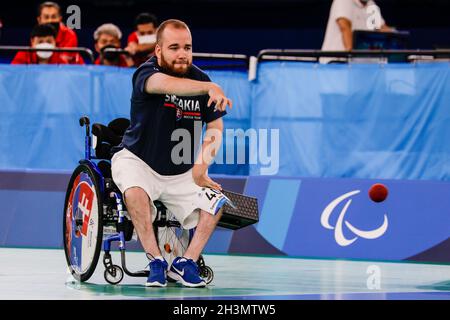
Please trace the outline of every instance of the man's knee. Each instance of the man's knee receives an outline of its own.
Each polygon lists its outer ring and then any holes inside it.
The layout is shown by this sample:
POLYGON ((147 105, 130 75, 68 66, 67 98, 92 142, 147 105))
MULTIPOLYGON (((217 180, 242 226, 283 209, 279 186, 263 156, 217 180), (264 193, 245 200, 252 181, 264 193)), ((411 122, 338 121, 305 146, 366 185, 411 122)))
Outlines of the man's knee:
POLYGON ((206 211, 202 210, 200 210, 200 217, 201 217, 206 221, 216 224, 221 217, 222 216, 223 208, 221 208, 216 214, 212 214, 206 211))
MULTIPOLYGON (((141 188, 139 187, 132 187, 128 189, 127 189, 124 194, 124 200, 126 205, 129 210, 141 210, 144 208, 148 208, 150 199, 146 192, 141 188)), ((151 205, 150 208, 151 210, 151 205)))
POLYGON ((125 191, 125 197, 134 199, 137 198, 141 198, 148 197, 147 192, 146 194, 145 190, 140 187, 134 186, 136 187, 131 187, 126 190, 125 191))

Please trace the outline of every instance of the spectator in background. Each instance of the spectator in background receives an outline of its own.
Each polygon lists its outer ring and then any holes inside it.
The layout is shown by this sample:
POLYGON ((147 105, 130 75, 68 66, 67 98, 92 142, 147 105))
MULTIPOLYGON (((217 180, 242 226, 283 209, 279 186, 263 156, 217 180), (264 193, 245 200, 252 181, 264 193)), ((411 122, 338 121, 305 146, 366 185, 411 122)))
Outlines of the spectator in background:
POLYGON ((325 36, 322 48, 323 51, 348 51, 353 49, 353 30, 368 30, 389 31, 393 30, 386 25, 379 8, 373 0, 333 0, 331 8, 325 36))
MULTIPOLYGON (((44 24, 51 23, 56 30, 57 35, 56 38, 56 46, 61 48, 62 47, 78 47, 78 41, 76 33, 71 29, 66 26, 62 23, 62 18, 60 6, 54 2, 45 2, 39 5, 37 20, 38 24, 44 24)), ((62 59, 66 60, 67 63, 73 63, 78 64, 83 63, 82 57, 77 53, 71 53, 67 52, 60 55, 62 59)))
POLYGON ((121 44, 122 32, 117 26, 111 23, 107 23, 102 25, 98 27, 94 33, 95 46, 95 50, 99 53, 99 56, 95 62, 95 64, 100 65, 104 65, 124 67, 129 67, 133 66, 133 60, 125 54, 119 54, 112 52, 104 52, 105 49, 110 48, 121 49, 121 44))
POLYGON ((135 22, 135 31, 129 35, 127 47, 125 49, 133 56, 134 66, 138 67, 147 60, 154 54, 154 50, 156 45, 156 30, 158 26, 157 19, 153 14, 147 13, 141 13, 136 17, 135 22))
MULTIPOLYGON (((68 64, 63 58, 62 60, 60 53, 56 52, 46 51, 26 52, 20 51, 22 52, 18 52, 10 64, 68 64)), ((45 48, 50 49, 56 47, 56 31, 52 25, 48 24, 44 24, 40 25, 36 25, 32 30, 31 35, 31 47, 36 48, 45 48)))

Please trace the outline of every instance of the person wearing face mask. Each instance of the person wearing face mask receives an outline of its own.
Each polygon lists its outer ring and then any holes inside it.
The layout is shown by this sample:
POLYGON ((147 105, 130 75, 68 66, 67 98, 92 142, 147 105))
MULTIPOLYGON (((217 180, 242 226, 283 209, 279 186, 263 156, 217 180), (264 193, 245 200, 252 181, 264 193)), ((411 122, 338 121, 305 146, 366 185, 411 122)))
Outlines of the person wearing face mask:
MULTIPOLYGON (((38 13, 37 20, 38 24, 52 24, 56 31, 56 46, 60 48, 65 47, 65 48, 78 47, 78 41, 76 33, 71 29, 64 25, 62 22, 61 8, 57 3, 53 2, 45 2, 40 4, 38 8, 38 13)), ((65 60, 69 63, 78 64, 85 63, 79 53, 75 53, 63 52, 60 57, 65 60)))
POLYGON ((156 30, 158 26, 157 22, 157 18, 152 14, 148 13, 141 13, 136 17, 135 22, 135 31, 129 35, 127 47, 125 48, 133 57, 134 64, 137 68, 139 66, 147 60, 154 54, 154 50, 156 45, 156 30))
POLYGON ((122 32, 117 26, 111 23, 107 23, 98 27, 94 33, 95 46, 95 50, 99 55, 94 63, 97 65, 103 65, 123 67, 129 67, 133 66, 133 60, 129 57, 123 54, 119 54, 112 52, 105 52, 105 49, 110 48, 121 49, 121 44, 122 32))
MULTIPOLYGON (((61 57, 61 54, 57 52, 46 51, 24 52, 20 51, 22 52, 18 52, 10 64, 67 64, 67 61, 61 57)), ((36 48, 50 49, 56 47, 56 31, 52 25, 48 24, 43 24, 41 25, 37 25, 32 29, 31 36, 31 47, 36 48)))
MULTIPOLYGON (((373 0, 333 0, 330 13, 322 49, 324 51, 348 51, 353 49, 353 31, 358 30, 364 30, 391 31, 392 29, 387 26, 381 14, 380 9, 373 0)), ((320 62, 327 62, 331 60, 323 58, 320 62)))

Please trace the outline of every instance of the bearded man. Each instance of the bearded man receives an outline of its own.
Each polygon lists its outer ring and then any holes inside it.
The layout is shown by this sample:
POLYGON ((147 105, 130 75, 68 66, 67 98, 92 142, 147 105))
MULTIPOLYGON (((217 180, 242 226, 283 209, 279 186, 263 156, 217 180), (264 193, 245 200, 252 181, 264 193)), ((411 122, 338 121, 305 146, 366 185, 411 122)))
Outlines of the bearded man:
POLYGON ((142 245, 150 260, 150 273, 145 286, 167 286, 167 276, 189 287, 205 287, 205 282, 200 276, 196 262, 220 219, 223 202, 214 201, 215 195, 220 194, 221 186, 210 178, 207 171, 220 145, 226 106, 232 107, 232 103, 217 84, 213 83, 205 73, 192 64, 192 36, 188 27, 183 21, 171 19, 162 23, 156 33, 155 55, 136 70, 132 80, 133 90, 131 100, 131 123, 124 136, 118 152, 112 158, 112 178, 124 196, 125 203, 142 245), (174 259, 170 267, 161 254, 155 236, 152 225, 156 215, 155 200, 161 201, 186 230, 195 228, 195 232, 187 249, 183 255, 174 259), (185 139, 190 147, 183 151, 181 162, 175 149, 177 143, 174 132, 186 133, 185 139), (211 130, 220 133, 213 135, 206 134, 199 151, 200 141, 196 141, 194 132, 198 124, 206 126, 207 132, 211 130), (208 201, 212 202, 210 206, 201 205, 208 201))

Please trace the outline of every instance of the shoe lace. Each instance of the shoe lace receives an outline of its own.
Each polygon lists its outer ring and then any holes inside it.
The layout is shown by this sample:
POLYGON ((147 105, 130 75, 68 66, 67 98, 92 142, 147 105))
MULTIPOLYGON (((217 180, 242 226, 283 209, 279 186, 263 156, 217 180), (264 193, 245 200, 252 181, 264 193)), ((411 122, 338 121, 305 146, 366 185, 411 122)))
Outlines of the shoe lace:
POLYGON ((158 272, 165 269, 164 264, 164 262, 159 259, 155 259, 154 256, 149 253, 146 253, 147 258, 150 260, 149 265, 148 263, 147 267, 150 266, 150 270, 153 272, 158 272))

